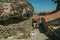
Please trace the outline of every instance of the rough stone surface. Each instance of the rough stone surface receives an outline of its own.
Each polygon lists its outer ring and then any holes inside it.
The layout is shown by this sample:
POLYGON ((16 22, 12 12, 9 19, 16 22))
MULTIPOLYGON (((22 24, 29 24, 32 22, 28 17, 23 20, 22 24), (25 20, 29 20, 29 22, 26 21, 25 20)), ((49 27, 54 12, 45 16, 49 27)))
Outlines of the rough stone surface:
POLYGON ((1 34, 0 38, 5 38, 12 37, 12 36, 18 39, 25 38, 29 38, 30 37, 30 33, 32 29, 31 23, 31 19, 29 19, 18 23, 6 25, 0 25, 0 36, 1 34))
POLYGON ((33 10, 34 10, 32 5, 26 0, 0 0, 0 21, 4 21, 9 19, 9 21, 11 17, 13 20, 13 18, 17 19, 15 18, 21 18, 19 19, 27 17, 29 18, 31 15, 32 17, 33 10), (3 1, 3 2, 2 3, 2 1, 3 1))

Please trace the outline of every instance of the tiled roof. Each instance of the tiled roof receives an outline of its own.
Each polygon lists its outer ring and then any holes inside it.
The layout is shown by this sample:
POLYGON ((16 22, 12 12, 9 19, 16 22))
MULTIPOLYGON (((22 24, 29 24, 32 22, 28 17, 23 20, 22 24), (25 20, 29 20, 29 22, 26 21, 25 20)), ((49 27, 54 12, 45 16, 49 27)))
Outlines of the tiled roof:
POLYGON ((49 15, 39 16, 42 17, 46 20, 44 21, 48 22, 51 21, 55 19, 60 18, 60 11, 57 12, 49 15))

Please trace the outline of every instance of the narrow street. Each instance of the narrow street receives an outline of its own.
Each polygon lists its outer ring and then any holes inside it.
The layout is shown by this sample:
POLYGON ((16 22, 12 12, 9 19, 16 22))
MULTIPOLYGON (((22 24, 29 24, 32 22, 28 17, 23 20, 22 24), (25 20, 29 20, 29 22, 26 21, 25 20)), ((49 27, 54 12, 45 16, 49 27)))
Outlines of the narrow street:
POLYGON ((44 40, 48 39, 48 37, 42 33, 40 33, 38 29, 36 31, 35 29, 36 35, 32 36, 34 37, 29 38, 29 40, 44 40))
POLYGON ((35 31, 36 33, 37 34, 26 40, 53 40, 48 37, 43 33, 41 33, 37 28, 35 31))

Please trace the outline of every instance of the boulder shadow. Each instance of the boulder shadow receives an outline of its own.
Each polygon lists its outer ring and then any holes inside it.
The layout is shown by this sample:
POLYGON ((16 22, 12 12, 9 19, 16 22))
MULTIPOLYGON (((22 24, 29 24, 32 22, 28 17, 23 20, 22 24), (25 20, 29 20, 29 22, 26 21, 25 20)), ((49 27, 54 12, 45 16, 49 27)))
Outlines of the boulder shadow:
POLYGON ((0 25, 6 26, 10 24, 15 24, 21 22, 25 21, 23 20, 27 20, 27 19, 15 18, 11 18, 9 19, 4 21, 0 21, 0 25))

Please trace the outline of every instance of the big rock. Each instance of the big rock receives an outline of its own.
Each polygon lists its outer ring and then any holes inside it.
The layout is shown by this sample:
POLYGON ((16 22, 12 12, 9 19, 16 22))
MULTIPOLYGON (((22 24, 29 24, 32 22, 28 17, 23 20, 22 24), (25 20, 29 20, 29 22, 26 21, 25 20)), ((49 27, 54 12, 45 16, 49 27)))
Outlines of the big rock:
POLYGON ((26 0, 0 0, 0 21, 10 20, 8 19, 13 18, 11 19, 15 18, 28 18, 32 16, 34 9, 32 5, 26 0))

